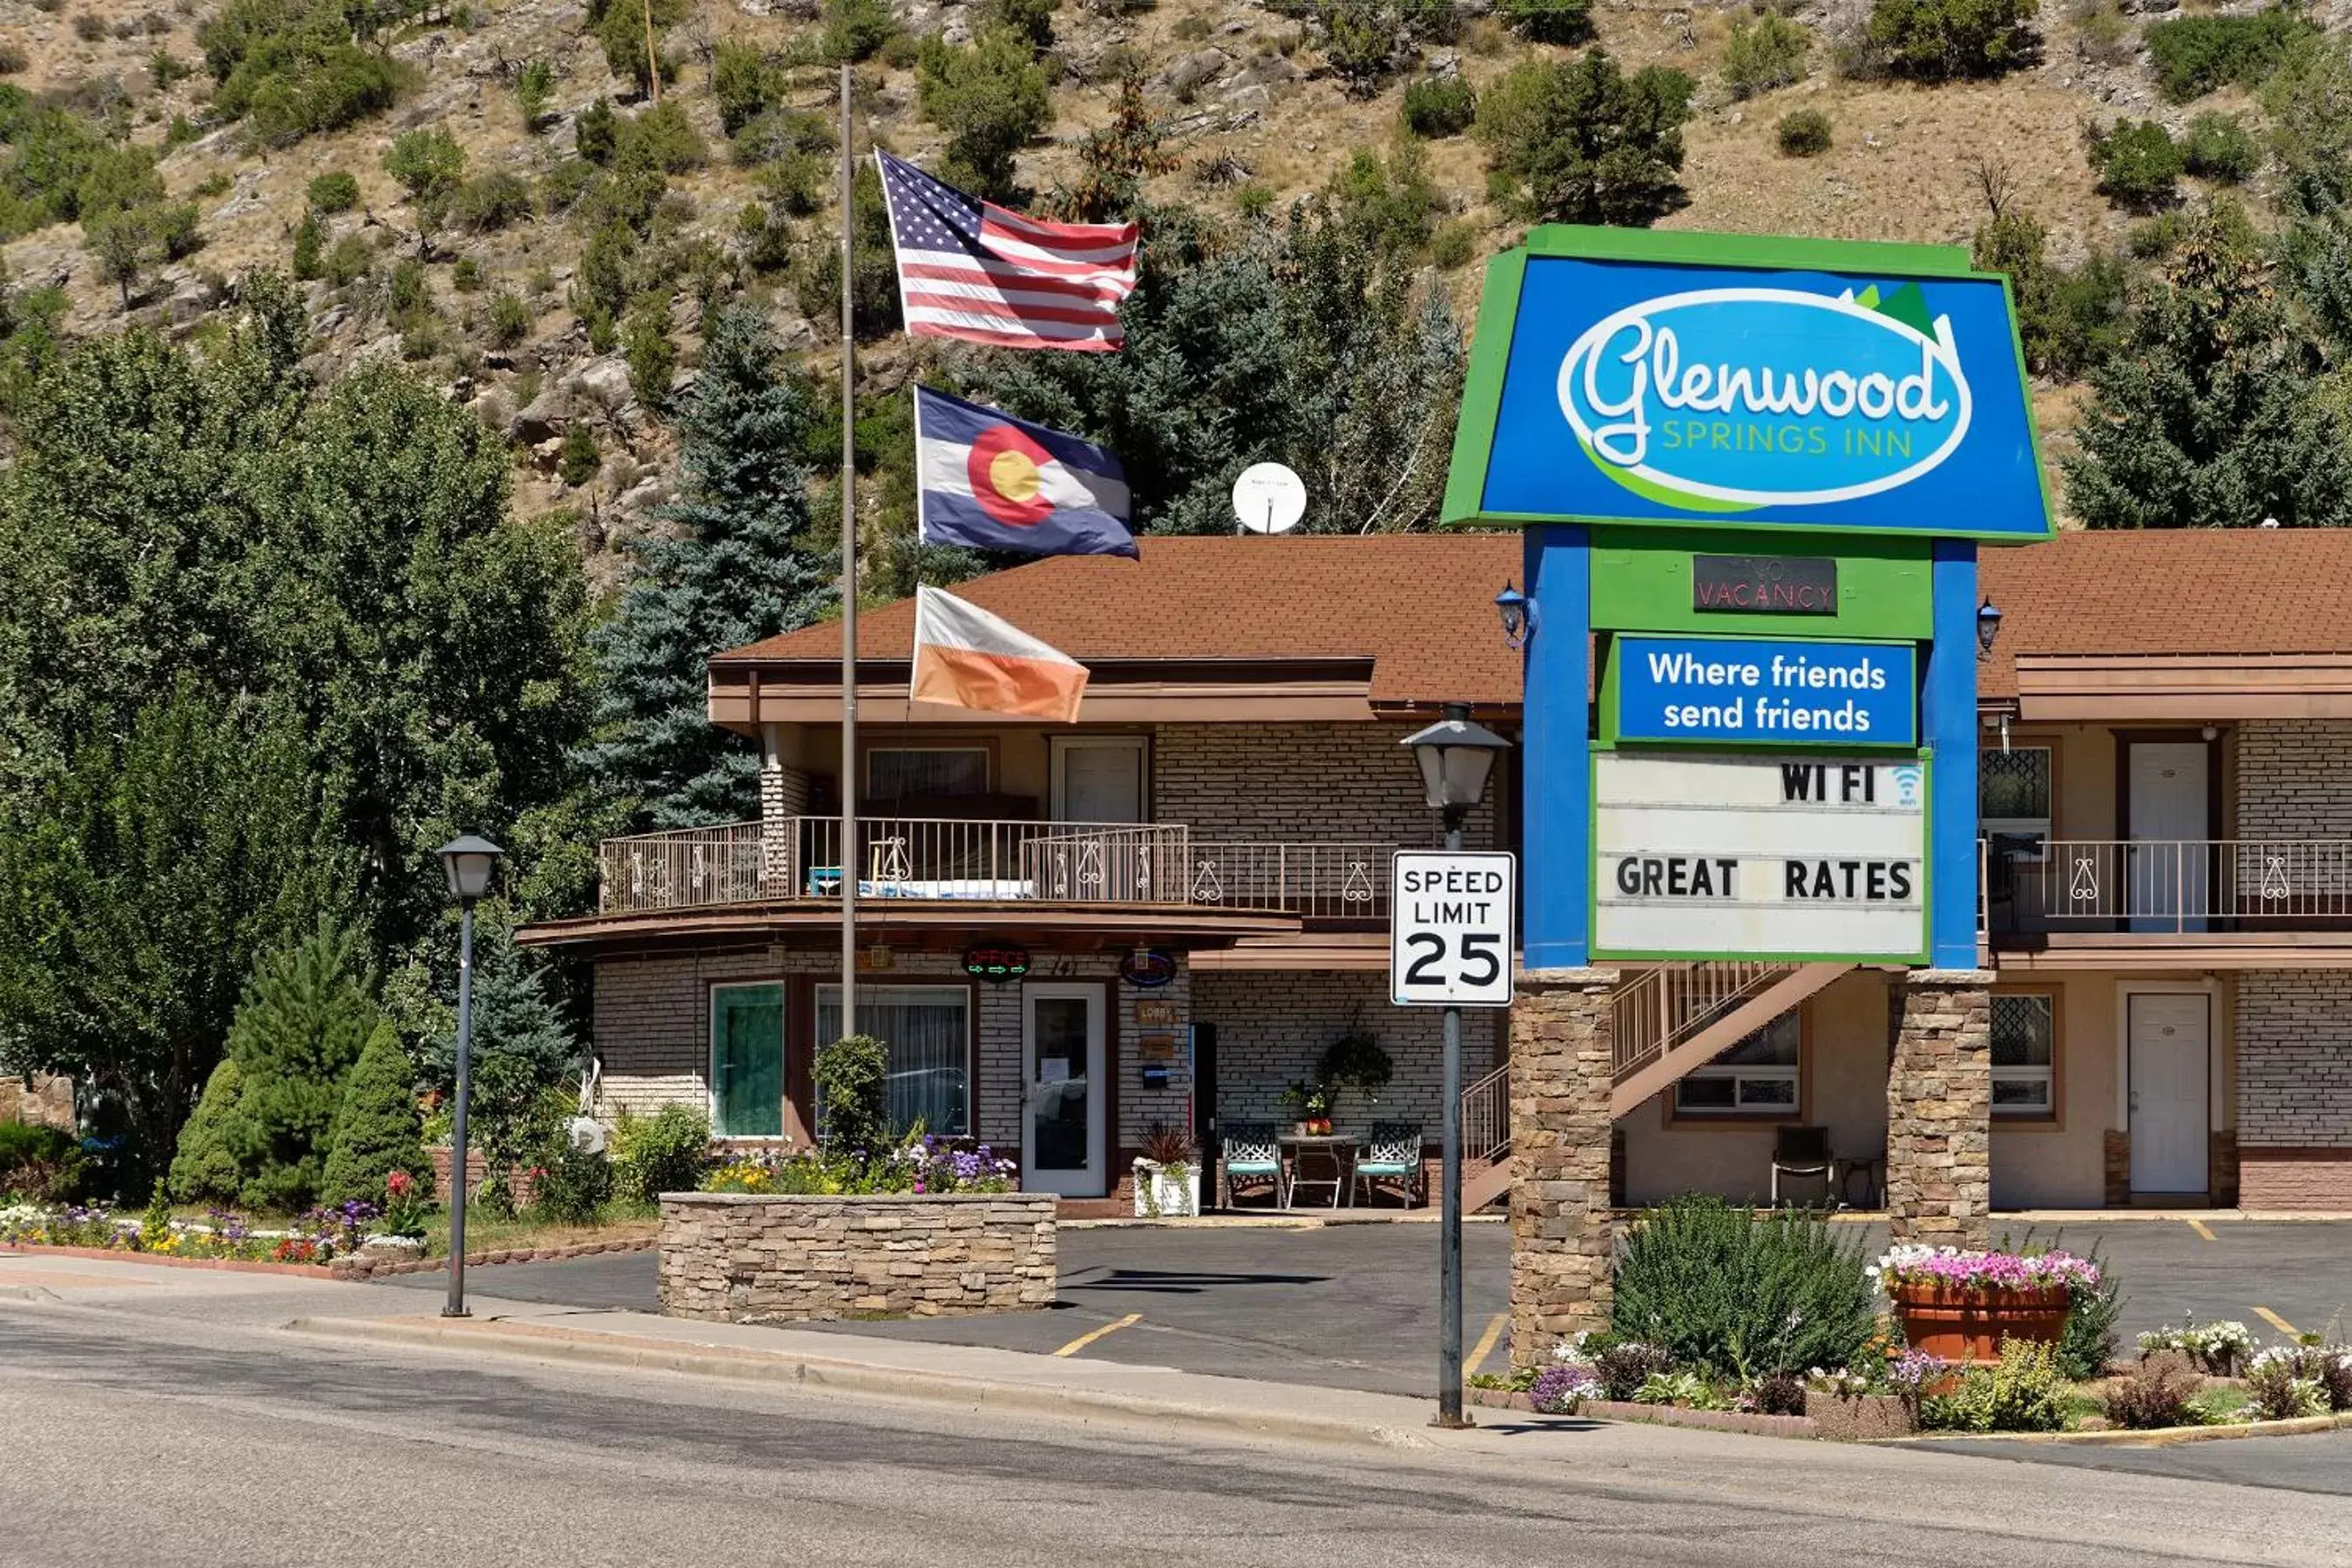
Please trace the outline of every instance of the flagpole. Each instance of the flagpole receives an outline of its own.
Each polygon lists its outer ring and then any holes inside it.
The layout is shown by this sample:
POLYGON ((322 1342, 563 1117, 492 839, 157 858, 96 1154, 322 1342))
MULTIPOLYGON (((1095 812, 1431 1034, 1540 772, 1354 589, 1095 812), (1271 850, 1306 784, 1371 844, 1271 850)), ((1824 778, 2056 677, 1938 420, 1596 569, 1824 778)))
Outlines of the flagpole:
POLYGON ((841 265, 840 268, 842 450, 840 487, 841 519, 842 700, 840 793, 841 1032, 844 1037, 856 1034, 856 992, 857 865, 856 621, 857 590, 854 386, 855 366, 853 247, 854 163, 851 144, 853 70, 846 61, 840 66, 840 164, 841 265))

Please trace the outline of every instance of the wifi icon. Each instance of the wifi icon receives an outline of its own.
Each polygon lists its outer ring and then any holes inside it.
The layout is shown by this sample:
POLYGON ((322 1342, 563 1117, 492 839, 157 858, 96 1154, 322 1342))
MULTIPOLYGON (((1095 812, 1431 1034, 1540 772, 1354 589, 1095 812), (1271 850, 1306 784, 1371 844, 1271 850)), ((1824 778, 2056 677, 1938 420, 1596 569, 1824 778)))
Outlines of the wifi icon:
POLYGON ((1897 808, 1909 809, 1919 806, 1924 771, 1918 763, 1903 763, 1891 768, 1897 808))

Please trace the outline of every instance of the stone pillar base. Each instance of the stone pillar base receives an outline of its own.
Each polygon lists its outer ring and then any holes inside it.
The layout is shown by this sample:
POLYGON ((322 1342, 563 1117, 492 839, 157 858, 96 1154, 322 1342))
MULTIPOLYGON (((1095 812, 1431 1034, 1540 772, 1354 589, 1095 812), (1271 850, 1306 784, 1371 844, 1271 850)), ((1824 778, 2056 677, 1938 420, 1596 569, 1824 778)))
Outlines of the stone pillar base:
POLYGON ((1512 1192, 1511 1352, 1513 1366, 1526 1368, 1546 1362, 1556 1343, 1571 1334, 1609 1325, 1613 1238, 1610 1204, 1613 1054, 1612 999, 1620 975, 1614 969, 1527 971, 1519 976, 1511 1016, 1510 1122, 1518 1178, 1512 1192))
POLYGON ((1889 1026, 1895 1048, 1888 1080, 1889 1116, 1885 1193, 1892 1239, 1979 1248, 1989 1243, 1991 1078, 1990 1027, 1990 972, 1916 970, 1889 987, 1889 1026))

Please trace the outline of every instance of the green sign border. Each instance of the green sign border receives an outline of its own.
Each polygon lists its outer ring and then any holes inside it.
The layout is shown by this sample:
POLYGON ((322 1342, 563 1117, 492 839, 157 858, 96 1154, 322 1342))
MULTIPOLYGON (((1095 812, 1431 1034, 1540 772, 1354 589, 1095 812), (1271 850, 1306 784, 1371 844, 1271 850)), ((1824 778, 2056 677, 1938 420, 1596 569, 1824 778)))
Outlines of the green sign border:
POLYGON ((1976 270, 1968 251, 1958 247, 1548 225, 1531 229, 1525 246, 1496 256, 1488 264, 1469 358, 1440 520, 1442 526, 1515 527, 1540 523, 1578 523, 1651 531, 1696 527, 1769 534, 1804 532, 1885 537, 1885 531, 1790 521, 1743 522, 1719 514, 1680 520, 1593 515, 1485 511, 1482 505, 1528 261, 1539 257, 1767 270, 1809 270, 1876 277, 1997 280, 2003 292, 2044 522, 2042 533, 1989 532, 1964 529, 1906 531, 1898 537, 1977 539, 1991 543, 2027 544, 2053 536, 2056 515, 2032 405, 2012 288, 2006 274, 1976 270))
POLYGON ((1590 542, 1591 623, 1594 629, 1812 640, 1929 642, 1933 635, 1932 540, 1900 536, 1779 533, 1765 541, 1758 533, 1705 530, 1597 529, 1590 542), (1697 554, 1810 556, 1834 560, 1838 572, 1838 609, 1832 616, 1696 610, 1692 604, 1693 557, 1697 554))
MULTIPOLYGON (((1599 919, 1600 849, 1598 833, 1598 763, 1603 754, 1612 754, 1622 748, 1595 745, 1587 757, 1588 795, 1587 931, 1591 933, 1591 954, 1595 963, 1642 962, 1701 962, 1736 959, 1792 963, 1835 963, 1863 967, 1902 965, 1919 967, 1927 964, 1932 945, 1933 895, 1935 883, 1933 757, 1922 755, 1917 759, 1922 768, 1922 844, 1920 870, 1918 948, 1908 953, 1801 952, 1798 953, 1612 949, 1601 942, 1599 919)), ((1645 744, 1622 749, 1634 754, 1681 755, 1671 748, 1645 744)), ((1899 759, 1882 755, 1858 759, 1874 765, 1886 765, 1899 759)))

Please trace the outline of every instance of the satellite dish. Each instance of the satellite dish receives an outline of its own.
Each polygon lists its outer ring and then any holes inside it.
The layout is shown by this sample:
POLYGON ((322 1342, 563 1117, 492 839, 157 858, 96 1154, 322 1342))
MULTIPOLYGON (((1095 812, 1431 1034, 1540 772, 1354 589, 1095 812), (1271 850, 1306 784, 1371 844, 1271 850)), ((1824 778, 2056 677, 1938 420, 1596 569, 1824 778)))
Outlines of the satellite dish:
POLYGON ((1306 490, 1302 480, 1292 469, 1279 463, 1266 462, 1250 466, 1236 479, 1231 496, 1238 527, 1245 531, 1271 534, 1285 532, 1297 526, 1306 509, 1306 490))
POLYGON ((607 1136, 604 1127, 593 1119, 584 1116, 576 1116, 569 1121, 566 1131, 567 1141, 575 1152, 590 1154, 603 1153, 605 1150, 607 1136))

